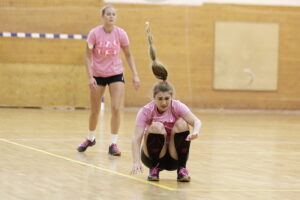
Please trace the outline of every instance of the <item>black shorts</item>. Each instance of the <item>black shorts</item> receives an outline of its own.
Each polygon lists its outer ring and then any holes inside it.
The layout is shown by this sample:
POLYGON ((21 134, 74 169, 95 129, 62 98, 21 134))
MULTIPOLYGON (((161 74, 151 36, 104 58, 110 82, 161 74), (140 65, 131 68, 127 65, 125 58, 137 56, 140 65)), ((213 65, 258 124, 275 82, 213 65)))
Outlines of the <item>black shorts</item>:
MULTIPOLYGON (((178 166, 178 161, 172 158, 170 155, 169 151, 167 149, 166 155, 163 157, 159 159, 159 168, 162 170, 166 170, 170 171, 177 170, 178 166)), ((144 165, 148 167, 149 169, 153 167, 153 163, 151 159, 146 156, 143 150, 141 150, 141 159, 144 165)))
POLYGON ((109 83, 117 82, 121 82, 125 83, 123 74, 124 73, 108 77, 94 77, 97 83, 97 85, 105 86, 111 84, 109 83))

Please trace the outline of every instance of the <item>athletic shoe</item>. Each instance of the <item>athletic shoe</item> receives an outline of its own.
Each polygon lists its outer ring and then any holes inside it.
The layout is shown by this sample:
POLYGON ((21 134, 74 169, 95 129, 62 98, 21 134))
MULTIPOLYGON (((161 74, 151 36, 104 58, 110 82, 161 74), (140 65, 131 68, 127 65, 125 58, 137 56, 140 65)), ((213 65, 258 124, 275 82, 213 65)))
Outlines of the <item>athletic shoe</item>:
POLYGON ((96 140, 95 139, 92 141, 91 141, 87 139, 83 142, 83 143, 78 146, 77 149, 79 152, 83 152, 90 146, 92 146, 96 144, 96 140))
POLYGON ((159 181, 159 173, 160 169, 157 167, 155 167, 149 170, 148 182, 149 181, 159 181))
POLYGON ((185 168, 180 168, 178 171, 177 181, 182 182, 190 182, 190 178, 191 179, 189 175, 188 174, 188 170, 185 168))
POLYGON ((112 144, 109 146, 109 150, 108 153, 111 155, 116 156, 120 156, 121 154, 120 150, 119 149, 116 144, 112 144))

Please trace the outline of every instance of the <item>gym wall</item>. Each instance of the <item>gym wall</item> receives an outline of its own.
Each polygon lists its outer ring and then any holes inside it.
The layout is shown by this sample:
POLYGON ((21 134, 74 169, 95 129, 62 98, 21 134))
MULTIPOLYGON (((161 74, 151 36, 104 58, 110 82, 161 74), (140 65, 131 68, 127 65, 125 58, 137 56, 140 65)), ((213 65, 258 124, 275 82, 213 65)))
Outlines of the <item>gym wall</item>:
MULTIPOLYGON (((158 58, 165 64, 169 72, 169 80, 174 86, 176 90, 176 98, 194 108, 254 109, 300 109, 300 84, 298 80, 300 76, 300 59, 298 55, 300 43, 300 7, 285 7, 205 4, 201 6, 136 5, 128 4, 115 4, 118 10, 117 25, 125 29, 130 37, 130 47, 135 59, 142 83, 142 87, 136 92, 133 88, 131 82, 132 76, 128 66, 123 57, 126 86, 124 101, 124 107, 139 107, 147 103, 152 97, 152 87, 158 80, 152 75, 145 28, 145 22, 150 21, 158 58), (251 24, 275 24, 278 28, 278 45, 276 57, 271 58, 276 61, 275 65, 275 86, 271 89, 250 88, 241 87, 239 82, 231 84, 233 88, 216 87, 216 62, 220 59, 216 56, 216 33, 216 24, 220 22, 251 24)), ((89 107, 87 80, 84 63, 85 39, 59 39, 4 37, 0 37, 0 106, 60 106, 89 107)), ((81 0, 67 1, 55 0, 42 2, 35 0, 20 1, 12 0, 0 2, 0 32, 10 32, 72 34, 87 35, 90 29, 101 23, 100 12, 103 2, 94 0, 81 0)), ((260 70, 260 79, 268 81, 269 76, 268 71, 260 70)), ((226 74, 231 74, 232 69, 237 68, 227 64, 226 74)), ((238 43, 249 42, 246 38, 236 38, 238 43)), ((253 61, 251 66, 241 66, 253 69, 255 74, 256 67, 253 61)), ((246 55, 236 51, 237 60, 246 55)), ((221 46, 226 54, 226 45, 221 46)), ((256 52, 249 47, 249 52, 256 52)), ((229 44, 228 51, 232 51, 229 44)), ((268 34, 262 36, 268 38, 268 34)), ((238 75, 232 77, 242 77, 238 75)))

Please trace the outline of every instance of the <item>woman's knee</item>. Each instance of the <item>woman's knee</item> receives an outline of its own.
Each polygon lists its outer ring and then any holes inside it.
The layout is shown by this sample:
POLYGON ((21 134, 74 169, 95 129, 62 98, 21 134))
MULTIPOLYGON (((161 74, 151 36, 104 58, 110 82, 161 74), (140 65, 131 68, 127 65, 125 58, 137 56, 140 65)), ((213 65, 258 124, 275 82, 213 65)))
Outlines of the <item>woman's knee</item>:
POLYGON ((151 122, 153 123, 149 126, 148 131, 148 133, 155 133, 162 134, 166 134, 166 131, 164 126, 163 123, 159 122, 151 122))
POLYGON ((112 114, 118 114, 120 111, 120 106, 111 106, 111 110, 112 114))
POLYGON ((189 127, 186 121, 181 118, 179 118, 176 122, 173 128, 173 131, 171 132, 175 133, 184 132, 189 130, 189 127))
POLYGON ((91 109, 90 114, 90 115, 94 117, 98 117, 99 113, 99 109, 91 109))

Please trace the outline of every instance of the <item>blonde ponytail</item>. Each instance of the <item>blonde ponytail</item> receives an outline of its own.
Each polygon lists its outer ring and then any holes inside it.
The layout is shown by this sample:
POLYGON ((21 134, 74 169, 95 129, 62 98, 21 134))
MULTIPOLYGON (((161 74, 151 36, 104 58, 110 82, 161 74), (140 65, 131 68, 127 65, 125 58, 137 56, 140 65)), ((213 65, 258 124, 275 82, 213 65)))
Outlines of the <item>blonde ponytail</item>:
POLYGON ((152 66, 152 71, 156 78, 157 78, 164 81, 160 82, 159 82, 154 85, 153 90, 153 97, 155 97, 157 93, 162 92, 169 92, 172 97, 174 92, 173 86, 170 83, 166 81, 168 76, 168 73, 166 69, 163 64, 158 61, 157 60, 156 53, 155 49, 153 45, 153 36, 151 35, 151 31, 149 22, 146 22, 146 30, 148 39, 149 47, 149 54, 152 61, 151 68, 152 66))
POLYGON ((161 80, 166 81, 168 76, 168 73, 166 69, 162 63, 157 60, 155 49, 153 45, 153 37, 151 34, 150 23, 148 22, 146 22, 146 30, 148 39, 149 47, 149 54, 152 61, 151 68, 152 66, 152 71, 156 78, 160 79, 161 80))

